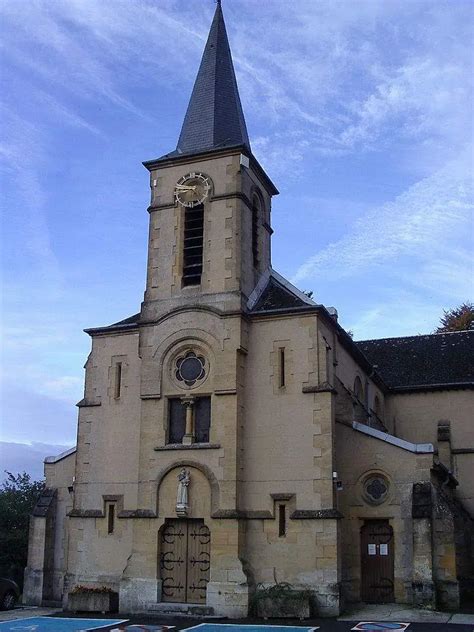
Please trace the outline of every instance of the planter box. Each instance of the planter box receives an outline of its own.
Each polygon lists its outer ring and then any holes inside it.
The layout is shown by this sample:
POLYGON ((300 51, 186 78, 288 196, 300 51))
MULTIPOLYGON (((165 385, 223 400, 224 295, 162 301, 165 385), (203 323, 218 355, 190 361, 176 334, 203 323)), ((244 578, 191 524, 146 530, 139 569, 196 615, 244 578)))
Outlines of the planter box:
POLYGON ((292 600, 291 596, 286 596, 283 598, 266 598, 262 599, 257 602, 257 616, 264 619, 271 618, 284 618, 305 619, 310 617, 310 606, 309 599, 293 598, 292 600))
POLYGON ((77 592, 79 593, 68 593, 68 610, 75 612, 99 612, 101 613, 114 612, 118 611, 118 593, 113 592, 111 593, 77 592))

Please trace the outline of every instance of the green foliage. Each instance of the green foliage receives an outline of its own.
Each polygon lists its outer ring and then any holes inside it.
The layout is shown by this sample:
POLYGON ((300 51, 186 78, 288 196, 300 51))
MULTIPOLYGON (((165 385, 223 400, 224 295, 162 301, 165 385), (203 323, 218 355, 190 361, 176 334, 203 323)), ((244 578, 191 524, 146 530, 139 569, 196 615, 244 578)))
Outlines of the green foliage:
POLYGON ((474 330, 474 305, 470 302, 466 302, 455 308, 448 310, 443 310, 443 315, 440 321, 440 326, 435 331, 435 333, 451 332, 455 331, 474 330))
POLYGON ((27 564, 29 517, 34 507, 38 497, 44 487, 44 483, 40 481, 32 481, 30 475, 24 472, 15 476, 7 471, 7 480, 3 482, 0 488, 0 573, 4 576, 10 577, 22 585, 23 571, 27 564))

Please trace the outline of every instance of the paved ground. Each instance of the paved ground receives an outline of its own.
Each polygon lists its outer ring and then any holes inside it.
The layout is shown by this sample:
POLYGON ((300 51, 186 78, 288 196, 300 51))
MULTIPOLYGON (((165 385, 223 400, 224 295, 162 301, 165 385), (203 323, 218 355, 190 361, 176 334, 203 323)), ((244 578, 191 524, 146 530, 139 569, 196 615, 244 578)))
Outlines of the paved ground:
POLYGON ((442 623, 463 624, 470 625, 472 630, 474 630, 474 614, 454 613, 441 612, 417 608, 411 608, 404 604, 393 604, 375 605, 362 604, 351 608, 348 612, 338 618, 338 621, 371 621, 375 619, 377 621, 393 621, 427 623, 442 623))
MULTIPOLYGON (((129 624, 167 625, 175 626, 178 631, 204 622, 215 623, 221 622, 247 625, 251 624, 270 625, 290 625, 310 627, 320 627, 321 632, 349 632, 359 621, 392 621, 411 622, 407 632, 474 632, 474 615, 437 613, 420 610, 408 609, 398 609, 395 605, 390 608, 385 606, 376 608, 369 606, 344 616, 337 619, 313 619, 302 621, 285 619, 281 620, 274 619, 265 621, 252 619, 238 620, 199 619, 191 617, 176 617, 159 615, 153 616, 121 615, 117 618, 130 619, 129 624), (430 614, 432 619, 426 620, 430 614)), ((0 621, 38 616, 75 617, 69 613, 63 613, 57 609, 35 608, 18 608, 12 611, 0 612, 0 621)), ((86 614, 76 615, 87 619, 86 614)), ((96 618, 96 614, 89 618, 96 618)))

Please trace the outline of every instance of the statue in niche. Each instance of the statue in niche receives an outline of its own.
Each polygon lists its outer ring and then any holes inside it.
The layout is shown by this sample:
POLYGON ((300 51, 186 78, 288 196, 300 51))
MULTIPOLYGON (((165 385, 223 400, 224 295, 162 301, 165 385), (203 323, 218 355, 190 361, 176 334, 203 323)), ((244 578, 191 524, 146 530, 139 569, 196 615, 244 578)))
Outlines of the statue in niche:
POLYGON ((183 468, 178 475, 178 487, 177 491, 176 514, 179 516, 187 516, 188 512, 189 505, 188 500, 188 489, 190 482, 190 475, 189 471, 183 468))

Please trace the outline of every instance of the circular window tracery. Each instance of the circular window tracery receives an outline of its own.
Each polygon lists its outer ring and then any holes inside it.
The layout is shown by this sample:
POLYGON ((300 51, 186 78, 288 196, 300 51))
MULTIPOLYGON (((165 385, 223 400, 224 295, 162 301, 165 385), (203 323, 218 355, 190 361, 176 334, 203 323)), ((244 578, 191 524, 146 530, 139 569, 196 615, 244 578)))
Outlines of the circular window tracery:
POLYGON ((198 382, 203 380, 206 376, 206 362, 204 357, 195 353, 194 351, 189 351, 177 358, 176 363, 175 378, 180 382, 189 387, 193 386, 198 382))
POLYGON ((386 499, 389 492, 389 484, 386 478, 381 475, 377 474, 375 475, 371 475, 366 478, 363 485, 363 491, 365 499, 372 504, 382 504, 386 499))

